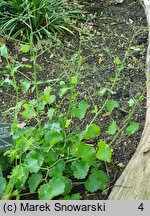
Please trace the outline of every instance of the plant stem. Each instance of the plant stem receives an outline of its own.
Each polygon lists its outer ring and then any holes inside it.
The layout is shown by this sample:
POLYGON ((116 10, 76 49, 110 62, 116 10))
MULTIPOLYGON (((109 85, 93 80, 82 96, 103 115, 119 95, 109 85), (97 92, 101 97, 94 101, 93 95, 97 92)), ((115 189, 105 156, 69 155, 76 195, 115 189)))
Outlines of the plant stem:
POLYGON ((36 61, 37 63, 36 58, 36 53, 34 47, 33 48, 33 54, 32 52, 33 56, 33 60, 34 74, 34 82, 36 94, 36 111, 37 115, 38 127, 41 128, 41 123, 39 109, 39 93, 37 81, 37 70, 36 61))
POLYGON ((29 191, 29 193, 19 194, 19 196, 25 196, 30 195, 37 194, 37 192, 30 193, 29 191))
POLYGON ((80 139, 81 140, 82 140, 84 135, 86 133, 90 125, 94 122, 100 113, 102 112, 106 105, 109 100, 110 96, 111 96, 111 92, 112 92, 118 80, 120 75, 124 68, 124 64, 129 54, 130 49, 134 38, 137 34, 137 32, 136 32, 131 39, 129 43, 129 45, 126 52, 125 51, 125 55, 122 61, 122 64, 121 65, 117 65, 116 70, 116 75, 113 83, 108 94, 107 98, 103 104, 103 106, 98 110, 88 126, 88 127, 86 127, 85 133, 83 133, 83 134, 80 139))
MULTIPOLYGON (((111 146, 115 141, 123 130, 125 129, 129 122, 134 113, 136 107, 141 97, 142 96, 140 96, 135 103, 135 104, 132 110, 129 114, 126 120, 125 120, 123 125, 121 129, 118 130, 118 131, 110 143, 109 146, 111 146)), ((114 147, 117 143, 113 145, 114 147)))
MULTIPOLYGON (((30 46, 32 51, 33 63, 34 77, 34 81, 36 96, 36 113, 37 117, 38 127, 41 128, 41 123, 39 109, 39 93, 37 81, 37 51, 34 45, 33 36, 34 38, 33 25, 32 27, 31 17, 29 17, 30 26, 31 30, 30 37, 30 46)), ((30 10, 28 6, 28 14, 30 14, 30 10)))
POLYGON ((18 107, 17 107, 19 100, 19 91, 16 80, 15 76, 15 72, 13 70, 13 66, 9 61, 7 58, 7 63, 8 67, 10 70, 11 75, 13 79, 15 91, 16 93, 16 104, 15 109, 14 122, 15 126, 17 124, 18 116, 18 107))

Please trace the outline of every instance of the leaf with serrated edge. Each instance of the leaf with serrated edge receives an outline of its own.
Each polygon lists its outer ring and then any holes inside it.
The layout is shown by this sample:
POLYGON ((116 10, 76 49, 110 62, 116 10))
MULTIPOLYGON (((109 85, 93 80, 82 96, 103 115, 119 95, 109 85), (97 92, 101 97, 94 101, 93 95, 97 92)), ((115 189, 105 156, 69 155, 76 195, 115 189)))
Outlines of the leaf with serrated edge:
POLYGON ((73 147, 72 151, 72 155, 78 157, 78 158, 82 158, 82 160, 90 164, 94 162, 96 158, 95 157, 96 150, 95 149, 93 146, 87 145, 85 143, 81 142, 80 143, 76 143, 73 147))
POLYGON ((36 151, 32 151, 28 153, 25 159, 25 161, 24 161, 27 166, 28 169, 30 173, 37 173, 40 169, 43 163, 44 159, 43 155, 39 153, 36 152, 36 151))
POLYGON ((48 131, 45 135, 45 137, 46 145, 50 145, 48 146, 52 147, 56 144, 63 141, 63 136, 60 132, 54 131, 48 131))
POLYGON ((62 176, 62 174, 65 169, 65 164, 64 160, 62 160, 58 162, 55 166, 50 169, 49 174, 50 177, 57 177, 62 176))
POLYGON ((109 145, 106 144, 105 141, 101 141, 97 143, 99 144, 98 145, 99 149, 97 153, 96 154, 96 158, 98 159, 109 163, 111 160, 111 153, 112 155, 111 148, 110 149, 109 145))
POLYGON ((27 80, 24 80, 22 83, 22 89, 23 93, 26 93, 30 87, 31 86, 31 82, 27 80))
POLYGON ((32 174, 29 178, 28 183, 30 191, 30 193, 34 193, 36 190, 38 186, 42 181, 42 174, 40 173, 36 173, 32 174))
POLYGON ((100 127, 99 126, 95 124, 92 124, 86 127, 88 128, 85 130, 84 136, 83 134, 83 139, 88 139, 96 137, 100 135, 100 127))
POLYGON ((114 109, 119 107, 119 105, 117 101, 112 100, 110 101, 106 104, 106 108, 108 112, 112 112, 114 109))
POLYGON ((106 189, 107 185, 108 179, 107 175, 102 171, 95 168, 93 168, 90 175, 89 174, 89 178, 85 181, 85 185, 84 183, 86 189, 91 192, 94 192, 98 190, 102 190, 106 189))
POLYGON ((89 166, 90 167, 88 163, 84 161, 74 161, 73 163, 72 161, 71 168, 73 170, 73 174, 75 178, 80 179, 81 179, 85 178, 89 170, 89 166))
POLYGON ((50 94, 52 90, 52 88, 50 87, 46 87, 44 90, 43 100, 47 102, 49 105, 50 103, 50 94))
POLYGON ((137 123, 133 122, 126 128, 126 131, 127 135, 131 135, 138 131, 140 127, 141 126, 137 123))
POLYGON ((81 195, 78 193, 74 194, 73 194, 70 196, 68 195, 64 197, 64 200, 80 200, 81 199, 81 195))
POLYGON ((25 110, 21 113, 24 118, 29 120, 36 116, 36 113, 33 106, 29 104, 24 104, 23 106, 25 110))
POLYGON ((71 110, 71 115, 72 115, 79 119, 79 120, 83 119, 85 115, 88 108, 89 108, 89 104, 86 102, 80 102, 78 106, 78 108, 75 108, 71 110))
POLYGON ((52 179, 47 183, 42 185, 41 186, 38 191, 38 195, 40 200, 50 200, 55 197, 64 193, 65 187, 64 181, 63 183, 61 180, 62 179, 54 178, 52 179))
POLYGON ((111 122, 111 123, 108 128, 108 134, 113 135, 115 134, 118 129, 118 127, 116 121, 115 121, 111 122))
POLYGON ((50 108, 47 113, 48 118, 51 120, 54 114, 55 109, 51 108, 50 108))
POLYGON ((65 185, 64 191, 63 195, 69 194, 71 192, 72 186, 72 181, 68 178, 64 176, 62 176, 60 177, 61 183, 62 181, 65 185))
POLYGON ((26 166, 22 165, 16 165, 18 166, 14 166, 11 173, 10 179, 14 179, 15 183, 16 190, 17 189, 23 189, 27 179, 28 179, 28 176, 29 172, 26 166))

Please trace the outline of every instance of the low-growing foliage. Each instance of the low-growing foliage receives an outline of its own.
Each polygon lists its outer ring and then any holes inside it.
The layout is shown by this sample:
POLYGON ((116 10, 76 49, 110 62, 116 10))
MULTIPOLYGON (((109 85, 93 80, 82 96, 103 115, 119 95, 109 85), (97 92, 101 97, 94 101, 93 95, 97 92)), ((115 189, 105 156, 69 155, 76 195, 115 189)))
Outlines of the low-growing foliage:
MULTIPOLYGON (((112 153, 111 145, 125 128, 128 135, 131 135, 139 129, 139 124, 134 122, 129 123, 132 116, 132 111, 127 118, 124 125, 121 128, 114 119, 108 127, 108 133, 113 136, 112 143, 108 143, 101 138, 102 133, 106 133, 107 131, 102 131, 101 126, 94 121, 105 109, 110 116, 113 111, 120 108, 118 102, 110 99, 115 83, 117 80, 123 64, 117 57, 114 61, 118 68, 116 75, 113 80, 111 88, 102 88, 97 92, 97 96, 102 97, 107 93, 108 95, 103 105, 99 107, 91 105, 88 100, 78 101, 78 93, 77 89, 78 81, 78 76, 74 75, 67 81, 57 79, 44 81, 37 81, 36 73, 37 61, 33 46, 32 48, 34 76, 34 80, 28 80, 26 76, 21 85, 17 84, 16 75, 20 67, 26 67, 26 65, 17 62, 11 63, 9 60, 9 55, 6 47, 4 44, 0 49, 2 57, 7 61, 7 69, 9 72, 9 76, 1 81, 1 86, 5 87, 5 85, 12 87, 16 93, 16 106, 14 109, 14 120, 12 126, 12 134, 14 142, 14 147, 1 153, 1 158, 2 168, 5 173, 4 177, 0 176, 0 193, 3 199, 11 199, 13 198, 20 199, 24 196, 29 196, 34 193, 36 198, 47 200, 53 199, 58 196, 63 199, 81 199, 81 194, 72 194, 72 189, 81 184, 90 192, 94 192, 98 190, 106 190, 109 186, 109 176, 105 173, 104 164, 111 163, 112 153), (35 97, 31 100, 19 99, 19 93, 26 94, 35 93, 35 97), (39 93, 38 85, 45 84, 43 91, 39 93), (85 125, 82 124, 86 118, 85 125), (93 140, 96 140, 93 145, 93 140), (92 113, 93 116, 89 118, 92 113)), ((24 53, 29 52, 30 48, 28 45, 23 45, 20 50, 24 53)), ((130 102, 131 108, 135 108, 137 101, 134 101, 134 104, 130 102)))
MULTIPOLYGON (((49 108, 47 111, 47 120, 40 128, 28 126, 21 128, 16 127, 13 132, 14 146, 13 148, 5 152, 5 156, 10 157, 10 162, 13 166, 7 184, 5 179, 1 177, 1 184, 6 185, 6 189, 2 199, 9 199, 15 196, 19 198, 22 191, 27 190, 28 189, 30 193, 35 193, 37 190, 39 199, 51 199, 59 195, 63 195, 64 196, 70 193, 77 181, 85 185, 85 188, 91 192, 97 191, 99 189, 103 190, 107 188, 108 184, 108 178, 106 174, 102 169, 101 161, 110 162, 111 158, 111 149, 105 142, 99 141, 97 151, 92 144, 87 144, 86 141, 99 136, 100 134, 100 126, 93 124, 89 124, 85 130, 78 127, 77 128, 73 126, 74 119, 73 115, 81 121, 85 117, 87 109, 90 105, 86 102, 81 102, 78 106, 78 112, 71 112, 75 109, 70 109, 68 117, 62 113, 59 113, 53 105, 55 100, 49 101, 51 96, 48 86, 40 98, 39 108, 41 115, 45 113, 45 106, 50 105, 54 108, 49 108), (44 105, 41 107, 41 102, 44 105), (16 160, 16 166, 14 164, 16 160)), ((24 119, 31 120, 36 117, 36 107, 34 101, 28 101, 30 102, 23 105, 24 111, 21 113, 24 119)), ((69 90, 73 93, 76 85, 70 83, 68 86, 69 90)), ((71 79, 76 79, 76 77, 72 77, 71 79)), ((71 106, 75 106, 74 102, 71 106)), ((59 95, 54 97, 59 97, 59 95)))
MULTIPOLYGON (((91 122, 87 123, 86 128, 81 128, 80 124, 85 117, 91 105, 86 101, 77 102, 76 86, 78 83, 78 76, 74 76, 70 78, 69 82, 59 81, 59 89, 55 92, 53 85, 45 87, 42 93, 35 98, 29 101, 17 101, 17 115, 21 115, 25 122, 32 124, 32 120, 41 120, 37 126, 24 126, 18 125, 18 118, 16 117, 12 127, 12 132, 14 143, 14 147, 6 151, 4 154, 8 160, 5 167, 3 166, 3 170, 7 169, 7 166, 12 166, 11 170, 7 178, 1 177, 0 180, 1 185, 0 192, 2 195, 2 199, 10 199, 15 197, 19 200, 23 193, 37 193, 39 199, 51 199, 60 195, 66 199, 75 185, 83 184, 88 191, 93 192, 99 190, 107 189, 109 180, 102 167, 102 162, 111 162, 111 148, 103 141, 98 142, 98 146, 97 147, 90 144, 90 140, 94 138, 99 137, 101 133, 100 126, 91 122), (58 106, 61 99, 65 99, 67 93, 67 98, 64 113, 62 109, 58 106), (43 116, 46 120, 43 122, 41 121, 43 116), (77 125, 75 125, 75 121, 79 121, 77 125)), ((10 63, 7 49, 4 44, 1 48, 1 55, 6 59, 10 73, 10 77, 3 80, 3 84, 7 84, 13 87, 18 95, 18 88, 15 76, 17 72, 16 66, 10 63)), ((34 82, 25 79, 22 83, 21 88, 23 94, 27 94, 30 90, 34 92, 36 88, 34 82)), ((23 46, 22 52, 28 47, 23 46)), ((79 199, 79 195, 74 195, 77 196, 79 199)))

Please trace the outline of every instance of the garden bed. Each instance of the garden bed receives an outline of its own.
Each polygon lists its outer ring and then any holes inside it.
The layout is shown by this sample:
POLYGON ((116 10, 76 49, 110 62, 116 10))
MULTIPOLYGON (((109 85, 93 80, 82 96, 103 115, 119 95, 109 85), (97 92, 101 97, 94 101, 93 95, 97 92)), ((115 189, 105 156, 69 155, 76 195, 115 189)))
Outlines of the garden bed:
MULTIPOLYGON (((117 73, 119 71, 115 84, 110 96, 110 100, 118 103, 113 111, 106 106, 93 122, 101 127, 101 135, 93 139, 90 143, 96 147, 99 140, 105 140, 106 144, 111 144, 113 151, 111 163, 101 165, 110 179, 109 185, 105 191, 101 192, 99 191, 91 193, 86 191, 82 185, 74 187, 72 193, 80 193, 83 199, 107 199, 108 196, 113 186, 135 151, 140 139, 144 125, 145 120, 146 100, 146 92, 145 61, 147 42, 147 33, 145 16, 142 7, 135 1, 128 0, 116 5, 115 4, 107 5, 97 0, 95 0, 84 7, 88 18, 78 23, 78 27, 82 29, 80 33, 73 36, 65 36, 56 42, 52 42, 48 40, 43 40, 44 50, 39 52, 37 59, 38 67, 37 79, 45 82, 51 79, 58 79, 68 82, 69 78, 77 75, 78 79, 77 90, 78 94, 77 101, 86 101, 93 106, 102 107, 108 95, 107 91, 111 88, 117 73), (126 132, 126 128, 132 123, 139 123, 139 130, 132 134, 126 132), (113 128, 116 132, 111 131, 109 125, 115 121, 120 129, 118 130, 113 128), (101 93, 103 89, 107 89, 106 94, 101 93)), ((0 90, 1 108, 0 117, 3 122, 11 123, 13 119, 11 108, 15 106, 15 101, 13 97, 13 92, 11 88, 2 87, 0 90)), ((29 53, 19 53, 18 42, 7 41, 6 45, 12 58, 25 64, 30 66, 31 62, 29 53)), ((93 117, 93 113, 90 114, 91 109, 81 125, 82 130, 93 117)), ((25 100, 33 99, 35 94, 20 94, 19 97, 25 100)), ((32 79, 32 68, 20 70, 32 79)), ((61 106, 61 111, 66 109, 67 99, 63 105, 59 99, 61 106)), ((24 78, 20 73, 17 78, 20 85, 24 78)), ((34 196, 23 196, 22 199, 35 199, 38 197, 34 196)), ((5 62, 2 58, 1 64, 1 68, 5 69, 5 62)), ((43 91, 45 84, 42 84, 39 89, 40 93, 43 91)), ((20 124, 29 124, 21 118, 20 118, 20 124)), ((2 74, 2 79, 7 77, 6 73, 2 74)), ((33 126, 36 122, 32 121, 31 123, 33 126)), ((43 114, 43 123, 45 117, 43 114)), ((74 121, 79 124, 78 120, 74 121)), ((73 125, 72 130, 76 127, 73 125)), ((58 87, 56 86, 56 93, 58 87)))

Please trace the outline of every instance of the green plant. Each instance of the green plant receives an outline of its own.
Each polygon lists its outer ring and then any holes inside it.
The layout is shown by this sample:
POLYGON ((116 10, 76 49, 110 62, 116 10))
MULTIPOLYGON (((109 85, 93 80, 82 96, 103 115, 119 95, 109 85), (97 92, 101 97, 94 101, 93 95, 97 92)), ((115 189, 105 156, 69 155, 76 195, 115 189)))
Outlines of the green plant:
MULTIPOLYGON (((10 163, 13 167, 9 176, 10 181, 6 182, 2 177, 1 182, 6 184, 6 190, 1 199, 9 199, 13 197, 20 198, 21 196, 38 192, 38 199, 51 199, 59 195, 65 196, 71 192, 71 190, 75 185, 84 184, 86 189, 91 192, 97 191, 99 189, 104 190, 108 185, 108 178, 104 171, 102 171, 101 161, 110 162, 111 158, 111 148, 103 141, 99 141, 97 152, 92 144, 87 144, 86 141, 91 139, 100 135, 100 128, 98 125, 94 124, 87 125, 86 129, 82 130, 78 127, 73 129, 72 127, 74 119, 73 116, 82 121, 89 106, 87 102, 80 102, 77 108, 71 108, 69 112, 66 116, 60 112, 56 117, 57 109, 52 108, 56 97, 51 93, 52 89, 51 87, 46 87, 43 94, 40 98, 39 106, 40 114, 44 112, 44 106, 49 105, 52 107, 47 110, 47 119, 49 119, 41 128, 35 127, 14 128, 13 135, 15 144, 13 148, 5 152, 5 155, 8 155, 10 159, 10 163), (26 194, 21 193, 26 190, 26 194)), ((22 116, 27 120, 31 120, 36 117, 35 105, 35 101, 31 101, 23 105, 25 110, 22 112, 22 116)), ((70 98, 74 97, 74 90, 76 83, 76 77, 72 77, 68 86, 68 91, 70 91, 70 98)))
MULTIPOLYGON (((69 199, 69 195, 73 187, 82 183, 88 191, 93 192, 99 190, 97 189, 103 190, 108 187, 108 177, 102 169, 102 162, 111 162, 111 148, 103 141, 99 141, 97 147, 87 143, 92 139, 100 136, 101 131, 99 126, 91 121, 85 128, 81 128, 80 124, 85 117, 90 106, 89 103, 84 101, 78 102, 76 88, 78 81, 77 76, 72 76, 67 84, 63 81, 59 81, 59 87, 56 92, 53 85, 47 85, 41 94, 37 91, 38 85, 36 78, 36 62, 34 62, 34 81, 25 79, 21 84, 22 93, 27 94, 28 90, 36 93, 36 98, 29 101, 19 101, 18 92, 20 91, 17 85, 15 77, 18 67, 16 65, 9 62, 9 57, 7 49, 4 44, 1 48, 1 54, 7 61, 8 69, 10 72, 10 77, 3 80, 3 84, 7 84, 11 86, 15 89, 17 97, 16 101, 17 105, 15 109, 15 120, 12 126, 12 132, 14 143, 14 147, 5 152, 2 165, 4 170, 12 166, 8 178, 0 177, 1 187, 1 194, 5 187, 4 193, 2 195, 2 199, 10 199, 15 197, 17 199, 28 194, 38 193, 38 199, 51 199, 59 195, 69 199), (25 122, 29 124, 34 120, 37 122, 37 126, 18 126, 18 115, 21 115, 25 122), (63 100, 64 107, 60 107, 59 103, 63 100), (4 158, 8 158, 5 168, 4 158), (79 122, 75 127, 74 122, 77 121, 79 122)), ((23 45, 22 52, 29 51, 28 46, 23 45)), ((74 195, 73 197, 79 198, 79 195, 74 195)), ((36 56, 34 56, 34 61, 36 61, 36 56)), ((53 83, 53 80, 49 81, 53 83)), ((54 83, 58 81, 54 80, 54 83)))
POLYGON ((5 34, 9 36, 26 38, 30 38, 31 31, 38 40, 44 37, 42 36, 50 37, 57 32, 67 31, 71 33, 71 29, 73 28, 73 21, 70 19, 76 17, 79 12, 79 8, 75 7, 70 4, 67 4, 65 0, 24 0, 26 1, 20 0, 2 0, 0 3, 0 31, 5 34))
MULTIPOLYGON (((99 138, 103 133, 107 133, 107 131, 102 131, 100 125, 96 123, 96 119, 100 116, 105 109, 109 115, 116 109, 120 109, 118 102, 111 99, 115 85, 123 69, 123 62, 117 58, 114 61, 117 66, 116 75, 113 79, 111 88, 102 87, 95 95, 102 97, 107 95, 103 104, 99 107, 95 105, 90 105, 88 99, 78 102, 78 90, 77 92, 78 79, 77 75, 72 76, 68 81, 56 80, 48 80, 45 82, 37 79, 36 75, 37 71, 37 53, 35 48, 31 42, 31 45, 22 45, 21 49, 23 53, 31 51, 34 71, 33 75, 34 79, 30 79, 23 73, 24 79, 21 85, 17 84, 16 75, 19 71, 19 67, 26 67, 27 65, 20 64, 16 62, 12 63, 9 60, 9 55, 6 46, 1 47, 1 56, 6 59, 8 71, 7 78, 2 81, 1 86, 7 85, 13 87, 16 93, 16 104, 14 115, 15 117, 12 126, 12 132, 14 143, 14 147, 4 152, 2 158, 2 167, 5 172, 9 170, 7 174, 0 178, 2 199, 9 199, 14 198, 19 199, 24 196, 29 196, 36 193, 36 198, 43 199, 52 199, 59 196, 64 199, 80 199, 80 194, 71 194, 72 188, 82 184, 89 192, 94 192, 98 190, 105 190, 109 185, 109 178, 105 173, 103 163, 108 164, 111 160, 112 151, 111 146, 125 128, 128 135, 130 135, 137 131, 139 127, 136 123, 129 124, 138 101, 130 101, 129 104, 133 111, 129 113, 128 117, 126 118, 123 126, 118 125, 115 120, 111 119, 112 121, 108 128, 109 134, 114 136, 108 146, 105 140, 99 138), (24 94, 35 93, 35 98, 31 100, 19 99, 19 93, 24 94), (46 84, 42 92, 39 92, 39 85, 46 84), (91 144, 96 139, 95 145, 91 144), (23 121, 20 123, 20 118, 23 121)), ((78 61, 77 65, 78 73, 82 63, 81 56, 77 56, 78 61)))
MULTIPOLYGON (((30 194, 38 192, 38 199, 51 199, 59 195, 65 195, 70 194, 72 188, 77 185, 83 184, 88 191, 93 192, 99 190, 97 189, 104 190, 108 185, 108 177, 102 169, 101 161, 110 162, 111 158, 111 149, 106 143, 102 141, 98 143, 98 150, 96 151, 94 146, 86 143, 86 137, 97 137, 100 133, 100 128, 98 125, 92 124, 88 131, 75 130, 71 133, 66 133, 68 121, 62 116, 57 116, 60 118, 55 118, 44 125, 42 129, 31 127, 27 127, 14 131, 14 138, 15 146, 4 154, 9 155, 11 163, 13 167, 9 176, 9 180, 7 183, 5 192, 3 195, 3 199, 9 199, 13 197, 19 198, 24 195, 23 191, 30 194), (91 133, 91 129, 95 134, 91 133), (13 164, 16 160, 16 165, 13 164)), ((32 116, 25 116, 28 118, 32 116)))

